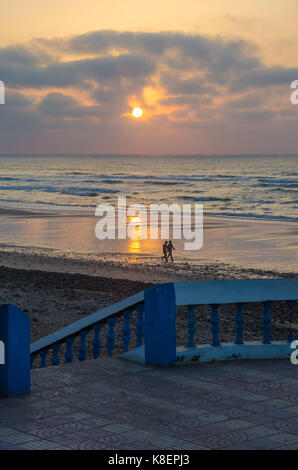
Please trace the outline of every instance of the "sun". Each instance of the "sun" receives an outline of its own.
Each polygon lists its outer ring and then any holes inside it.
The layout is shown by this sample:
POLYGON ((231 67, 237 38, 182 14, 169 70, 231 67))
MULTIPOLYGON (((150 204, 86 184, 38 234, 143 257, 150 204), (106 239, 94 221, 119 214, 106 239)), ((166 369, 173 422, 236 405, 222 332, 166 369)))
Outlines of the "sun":
POLYGON ((135 118, 138 118, 142 117, 143 113, 143 110, 141 108, 137 107, 135 107, 132 112, 132 116, 135 118))

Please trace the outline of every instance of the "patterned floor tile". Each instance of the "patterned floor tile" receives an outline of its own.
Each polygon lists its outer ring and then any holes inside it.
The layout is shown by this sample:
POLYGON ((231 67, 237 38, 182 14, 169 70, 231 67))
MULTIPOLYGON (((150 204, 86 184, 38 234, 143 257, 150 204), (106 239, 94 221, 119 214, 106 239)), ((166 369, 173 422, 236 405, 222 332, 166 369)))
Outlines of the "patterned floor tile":
POLYGON ((0 399, 0 449, 109 449, 113 450, 162 449, 168 450, 213 449, 298 449, 298 368, 289 367, 287 360, 261 361, 244 361, 172 367, 161 369, 134 364, 115 358, 103 358, 98 360, 32 371, 32 392, 29 396, 0 399))

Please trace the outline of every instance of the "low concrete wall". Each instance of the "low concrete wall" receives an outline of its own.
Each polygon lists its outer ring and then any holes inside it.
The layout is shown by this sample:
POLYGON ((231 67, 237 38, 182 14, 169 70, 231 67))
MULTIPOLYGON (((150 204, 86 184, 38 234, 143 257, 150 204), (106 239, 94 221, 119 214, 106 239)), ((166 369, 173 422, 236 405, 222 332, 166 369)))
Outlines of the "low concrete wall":
MULTIPOLYGON (((289 343, 281 341, 277 341, 265 345, 260 342, 248 342, 242 345, 236 345, 233 343, 222 343, 220 347, 215 347, 208 345, 199 345, 194 348, 189 349, 185 347, 179 347, 177 348, 175 364, 200 363, 220 361, 230 360, 253 359, 265 359, 286 358, 290 358, 293 351, 289 343)), ((121 358, 144 364, 145 362, 145 345, 139 347, 121 355, 121 358)))

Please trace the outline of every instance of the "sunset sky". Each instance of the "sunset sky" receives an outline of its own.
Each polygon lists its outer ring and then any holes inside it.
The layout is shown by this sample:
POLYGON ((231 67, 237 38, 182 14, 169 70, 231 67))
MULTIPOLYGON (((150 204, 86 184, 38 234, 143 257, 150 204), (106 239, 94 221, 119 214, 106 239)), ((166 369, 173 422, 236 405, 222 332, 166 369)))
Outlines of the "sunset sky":
POLYGON ((298 78, 298 0, 183 0, 154 0, 150 2, 131 0, 52 0, 48 3, 37 0, 11 0, 1 5, 0 58, 0 78, 6 85, 6 104, 0 106, 0 153, 80 153, 84 154, 109 153, 175 154, 192 153, 222 154, 231 153, 298 153, 298 107, 290 103, 290 83, 298 78), (143 109, 143 116, 137 120, 130 113, 135 105, 143 109))

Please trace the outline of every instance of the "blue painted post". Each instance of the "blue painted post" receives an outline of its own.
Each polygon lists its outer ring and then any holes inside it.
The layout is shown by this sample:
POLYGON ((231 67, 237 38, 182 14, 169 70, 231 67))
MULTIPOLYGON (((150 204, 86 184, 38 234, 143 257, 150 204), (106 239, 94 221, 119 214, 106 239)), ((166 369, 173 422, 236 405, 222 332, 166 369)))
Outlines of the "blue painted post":
POLYGON ((295 339, 295 337, 294 333, 292 329, 292 311, 296 303, 296 301, 288 301, 288 306, 290 310, 290 329, 288 337, 288 343, 292 343, 295 339))
POLYGON ((93 347, 92 350, 94 359, 96 359, 100 356, 101 348, 100 332, 104 324, 100 323, 99 324, 93 326, 94 334, 94 338, 92 342, 93 347))
POLYGON ((216 304, 212 304, 211 306, 212 310, 211 323, 211 329, 213 337, 212 346, 216 347, 220 346, 219 335, 219 322, 218 309, 218 305, 216 304))
POLYGON ((271 326, 272 328, 270 311, 271 301, 267 301, 263 303, 264 305, 264 313, 262 317, 263 322, 262 325, 263 331, 264 333, 263 344, 271 344, 270 336, 271 326))
POLYGON ((243 338, 244 324, 243 309, 243 305, 242 303, 238 303, 237 306, 237 312, 235 320, 235 324, 236 336, 235 344, 242 345, 240 344, 244 344, 243 338))
POLYGON ((145 325, 144 329, 145 337, 145 362, 152 365, 159 366, 166 366, 172 364, 176 359, 176 306, 175 291, 173 283, 156 285, 144 291, 145 315, 145 325))
POLYGON ((136 347, 142 346, 143 342, 144 330, 144 304, 142 303, 140 304, 138 304, 136 308, 137 308, 138 315, 136 323, 136 327, 135 331, 137 339, 137 342, 136 347))
POLYGON ((123 312, 123 314, 124 324, 122 330, 123 351, 124 353, 128 351, 131 337, 130 335, 131 331, 130 323, 130 319, 132 312, 131 310, 127 310, 123 312))
POLYGON ((78 350, 78 359, 81 361, 85 361, 87 357, 87 351, 86 338, 89 332, 89 330, 82 330, 80 333, 80 344, 78 350))
POLYGON ((117 318, 113 317, 107 319, 107 323, 109 327, 107 335, 107 344, 108 356, 111 357, 113 356, 113 352, 115 347, 115 340, 116 336, 114 330, 115 325, 117 321, 117 318))
POLYGON ((4 304, 0 306, 0 343, 5 356, 0 359, 0 395, 5 396, 11 396, 22 395, 30 392, 30 321, 29 317, 11 304, 4 304))
POLYGON ((42 350, 41 349, 40 355, 41 359, 39 368, 46 368, 47 366, 47 355, 49 351, 49 350, 50 349, 46 348, 42 350))
POLYGON ((53 355, 52 360, 51 362, 53 366, 58 365, 60 364, 59 351, 61 347, 61 344, 59 343, 55 343, 52 348, 53 350, 53 355))
POLYGON ((194 337, 196 329, 196 324, 194 314, 195 306, 189 306, 188 309, 189 314, 188 325, 188 339, 187 348, 195 348, 194 337))
POLYGON ((66 341, 66 351, 64 357, 64 363, 67 364, 72 363, 73 361, 74 354, 72 349, 74 341, 75 341, 75 337, 68 337, 66 341))

